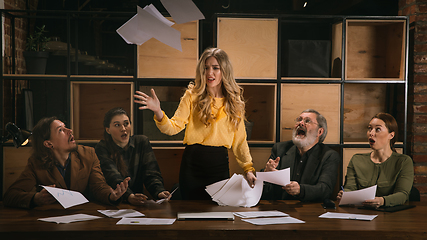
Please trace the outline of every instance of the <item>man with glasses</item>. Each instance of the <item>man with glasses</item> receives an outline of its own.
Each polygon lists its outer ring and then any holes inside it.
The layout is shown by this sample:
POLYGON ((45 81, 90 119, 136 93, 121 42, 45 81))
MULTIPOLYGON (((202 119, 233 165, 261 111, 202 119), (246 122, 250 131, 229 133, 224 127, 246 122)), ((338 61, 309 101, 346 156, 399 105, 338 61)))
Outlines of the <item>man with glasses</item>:
POLYGON ((327 133, 327 123, 325 118, 318 112, 312 109, 307 109, 296 118, 291 141, 281 142, 275 144, 272 149, 270 158, 266 164, 264 171, 275 171, 283 169, 290 168, 290 183, 284 187, 269 183, 265 183, 263 191, 262 199, 271 200, 298 200, 306 202, 322 202, 326 199, 330 198, 333 192, 336 182, 340 157, 338 153, 322 143, 326 137, 327 133))

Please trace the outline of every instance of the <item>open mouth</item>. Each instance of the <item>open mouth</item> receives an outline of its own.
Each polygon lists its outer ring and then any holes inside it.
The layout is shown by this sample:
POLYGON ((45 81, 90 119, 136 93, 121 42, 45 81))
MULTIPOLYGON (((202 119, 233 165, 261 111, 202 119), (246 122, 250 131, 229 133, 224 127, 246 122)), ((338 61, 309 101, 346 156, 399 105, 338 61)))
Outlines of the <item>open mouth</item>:
POLYGON ((296 136, 300 138, 302 138, 306 136, 306 129, 302 128, 304 127, 298 126, 296 129, 296 136))
POLYGON ((371 138, 368 139, 370 140, 368 140, 371 145, 375 143, 375 140, 371 138))
POLYGON ((69 138, 69 142, 74 142, 74 136, 71 134, 69 138))
POLYGON ((208 78, 208 80, 207 78, 208 82, 212 82, 215 81, 215 78, 208 78))
POLYGON ((128 135, 127 133, 123 133, 121 136, 122 139, 126 139, 128 135))

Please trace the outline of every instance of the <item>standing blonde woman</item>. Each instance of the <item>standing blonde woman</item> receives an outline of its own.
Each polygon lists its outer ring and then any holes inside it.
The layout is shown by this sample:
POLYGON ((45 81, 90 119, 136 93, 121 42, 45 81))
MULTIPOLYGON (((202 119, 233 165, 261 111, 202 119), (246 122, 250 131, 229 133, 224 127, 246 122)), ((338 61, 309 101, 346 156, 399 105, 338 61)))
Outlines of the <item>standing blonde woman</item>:
MULTIPOLYGON (((367 132, 367 136, 372 152, 361 154, 355 154, 350 161, 347 168, 346 180, 344 188, 345 191, 353 191, 377 185, 376 197, 374 199, 366 200, 363 205, 377 208, 383 206, 388 206, 401 205, 407 201, 413 184, 414 176, 414 172, 412 159, 406 155, 397 153, 394 148, 394 144, 397 139, 398 126, 394 117, 386 113, 377 113, 371 120, 368 125, 367 132)), ((341 190, 336 198, 340 201, 343 193, 341 190)))
POLYGON ((237 84, 234 78, 232 66, 227 55, 223 50, 216 48, 208 48, 202 54, 197 65, 195 81, 190 83, 173 117, 169 119, 161 109, 160 102, 155 93, 154 89, 151 89, 151 96, 136 90, 135 102, 142 105, 139 109, 151 109, 155 115, 154 119, 159 130, 163 133, 169 135, 174 135, 186 128, 185 135, 183 142, 186 146, 181 162, 179 182, 182 199, 211 199, 204 189, 208 185, 229 178, 228 147, 232 149, 238 163, 243 169, 249 185, 253 187, 255 179, 253 164, 246 138, 246 133, 244 124, 245 116, 245 105, 242 88, 237 84))

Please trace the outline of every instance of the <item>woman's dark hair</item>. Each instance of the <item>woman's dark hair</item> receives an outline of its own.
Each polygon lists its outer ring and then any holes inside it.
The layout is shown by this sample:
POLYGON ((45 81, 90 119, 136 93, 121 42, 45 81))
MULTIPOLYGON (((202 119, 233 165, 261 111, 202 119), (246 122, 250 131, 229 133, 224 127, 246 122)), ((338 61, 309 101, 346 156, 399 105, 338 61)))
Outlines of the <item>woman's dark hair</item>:
POLYGON ((43 118, 37 123, 33 129, 31 138, 32 140, 32 157, 41 161, 46 168, 49 169, 53 168, 55 165, 55 161, 54 156, 52 150, 44 145, 44 141, 49 140, 51 136, 51 125, 54 121, 59 119, 56 117, 50 117, 48 118, 43 118))
POLYGON ((397 122, 393 116, 387 113, 379 112, 381 113, 376 114, 371 120, 375 118, 382 120, 385 124, 386 128, 388 129, 389 133, 393 132, 395 133, 393 138, 390 141, 390 146, 393 152, 396 152, 396 150, 394 147, 394 145, 397 140, 398 129, 398 125, 397 122))
POLYGON ((106 128, 110 128, 110 124, 113 118, 114 117, 118 115, 126 115, 129 119, 130 122, 130 118, 128 114, 124 109, 120 107, 116 107, 116 108, 111 109, 105 114, 103 123, 104 129, 104 140, 106 144, 107 149, 111 150, 110 151, 110 158, 115 161, 118 170, 121 174, 124 177, 128 175, 127 171, 127 167, 121 155, 121 149, 113 140, 110 134, 106 132, 106 128))

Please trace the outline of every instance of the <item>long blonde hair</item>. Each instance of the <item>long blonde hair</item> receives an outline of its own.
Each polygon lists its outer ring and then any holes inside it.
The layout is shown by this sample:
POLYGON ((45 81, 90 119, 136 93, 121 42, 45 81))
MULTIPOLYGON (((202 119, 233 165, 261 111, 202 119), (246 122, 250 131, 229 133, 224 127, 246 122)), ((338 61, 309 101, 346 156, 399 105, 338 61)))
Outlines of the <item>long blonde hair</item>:
POLYGON ((195 81, 189 84, 188 88, 192 93, 196 95, 195 103, 195 110, 202 122, 207 126, 216 118, 212 114, 211 107, 213 98, 207 90, 206 85, 207 81, 205 73, 205 62, 210 57, 215 57, 219 64, 222 76, 222 82, 221 86, 222 92, 225 98, 224 104, 226 108, 224 108, 229 120, 233 125, 236 131, 240 121, 245 120, 245 104, 243 96, 243 89, 237 84, 235 80, 231 63, 227 54, 223 50, 216 48, 207 48, 201 56, 197 64, 195 81))

